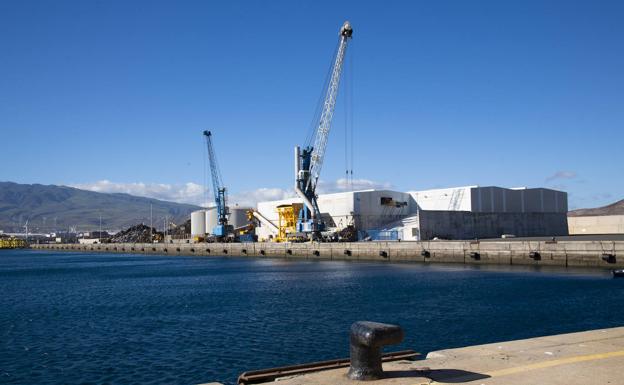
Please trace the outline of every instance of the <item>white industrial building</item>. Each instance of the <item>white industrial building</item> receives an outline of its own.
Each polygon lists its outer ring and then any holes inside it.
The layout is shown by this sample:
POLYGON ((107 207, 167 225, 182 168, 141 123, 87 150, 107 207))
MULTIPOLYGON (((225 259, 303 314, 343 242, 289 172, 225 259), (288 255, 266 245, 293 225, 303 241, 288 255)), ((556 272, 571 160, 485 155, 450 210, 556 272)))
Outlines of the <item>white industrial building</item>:
MULTIPOLYGON (((423 240, 436 238, 453 239, 466 239, 499 237, 503 234, 513 234, 517 236, 550 236, 567 235, 567 193, 543 188, 512 188, 468 186, 454 188, 401 192, 386 190, 368 190, 319 195, 318 200, 319 208, 328 226, 339 230, 353 223, 364 237, 368 236, 374 239, 380 234, 390 234, 392 239, 413 240, 423 240)), ((273 223, 278 224, 277 206, 302 202, 298 197, 276 201, 261 202, 256 206, 259 214, 273 223)), ((275 227, 262 224, 255 230, 259 240, 267 240, 275 235, 275 227)))
POLYGON ((414 213, 418 210, 453 211, 488 212, 567 212, 567 193, 545 188, 506 188, 491 186, 486 187, 472 186, 408 192, 413 199, 411 203, 417 206, 412 207, 414 213))
MULTIPOLYGON (((325 222, 329 228, 342 229, 349 225, 354 225, 358 229, 379 229, 385 224, 393 222, 410 214, 410 195, 406 193, 386 190, 362 190, 364 191, 346 192, 319 195, 318 204, 325 222)), ((257 206, 257 210, 261 216, 276 224, 278 223, 278 217, 277 206, 303 202, 299 197, 275 201, 259 202, 257 206)), ((267 240, 276 235, 275 228, 261 223, 260 227, 256 228, 256 234, 259 240, 267 240)))

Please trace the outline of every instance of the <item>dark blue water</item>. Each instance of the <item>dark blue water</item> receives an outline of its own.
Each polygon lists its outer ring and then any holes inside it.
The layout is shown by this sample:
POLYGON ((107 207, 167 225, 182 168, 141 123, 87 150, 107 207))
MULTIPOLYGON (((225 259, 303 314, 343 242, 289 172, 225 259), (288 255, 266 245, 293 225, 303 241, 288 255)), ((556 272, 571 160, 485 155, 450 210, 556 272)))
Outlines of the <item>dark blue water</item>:
POLYGON ((473 268, 461 266, 437 266, 327 262, 298 262, 277 260, 139 256, 18 251, 1 251, 0 256, 0 383, 5 384, 120 384, 192 384, 211 381, 234 382, 240 371, 348 356, 348 327, 355 320, 372 320, 403 325, 407 338, 401 347, 424 351, 589 329, 624 325, 624 279, 614 279, 602 271, 556 270, 540 271, 518 268, 473 268))

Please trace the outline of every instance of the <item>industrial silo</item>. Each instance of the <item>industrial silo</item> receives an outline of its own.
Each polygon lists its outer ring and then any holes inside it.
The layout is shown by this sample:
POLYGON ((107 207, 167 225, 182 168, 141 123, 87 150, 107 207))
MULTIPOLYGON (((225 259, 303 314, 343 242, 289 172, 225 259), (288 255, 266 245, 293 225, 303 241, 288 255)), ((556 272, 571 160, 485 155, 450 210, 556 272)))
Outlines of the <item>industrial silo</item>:
POLYGON ((230 208, 230 213, 228 221, 230 225, 232 225, 235 229, 249 224, 249 221, 247 217, 247 212, 251 208, 235 207, 230 208))
POLYGON ((191 213, 191 236, 194 237, 199 236, 204 237, 206 233, 206 223, 205 219, 206 215, 206 210, 198 210, 191 213))
POLYGON ((218 218, 217 217, 217 211, 216 207, 210 207, 205 210, 205 228, 207 233, 212 234, 214 229, 217 225, 218 218))

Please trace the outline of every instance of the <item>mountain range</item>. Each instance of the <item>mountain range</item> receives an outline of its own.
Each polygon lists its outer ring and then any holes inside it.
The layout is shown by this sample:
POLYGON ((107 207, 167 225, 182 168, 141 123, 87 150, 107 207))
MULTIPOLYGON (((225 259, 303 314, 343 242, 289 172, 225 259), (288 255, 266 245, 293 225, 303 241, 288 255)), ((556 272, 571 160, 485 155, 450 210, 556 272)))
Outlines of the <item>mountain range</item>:
POLYGON ((591 216, 614 215, 624 215, 624 199, 616 202, 602 207, 594 208, 581 209, 573 210, 568 213, 568 216, 591 216))
POLYGON ((70 227, 80 231, 91 231, 99 229, 101 216, 103 230, 120 230, 141 223, 150 224, 150 217, 154 226, 162 228, 166 216, 169 222, 180 223, 185 222, 189 217, 191 212, 200 208, 194 205, 177 203, 119 193, 100 193, 63 186, 34 184, 19 184, 11 182, 0 182, 0 230, 7 232, 23 232, 27 220, 30 232, 44 232, 67 231, 70 227))

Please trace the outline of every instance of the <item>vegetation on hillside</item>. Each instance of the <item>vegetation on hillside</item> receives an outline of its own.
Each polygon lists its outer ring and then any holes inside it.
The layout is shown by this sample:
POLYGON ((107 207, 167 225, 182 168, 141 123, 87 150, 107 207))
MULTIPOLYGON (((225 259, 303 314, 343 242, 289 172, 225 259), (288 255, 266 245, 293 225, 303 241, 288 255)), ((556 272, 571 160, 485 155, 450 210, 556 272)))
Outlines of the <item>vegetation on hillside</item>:
POLYGON ((101 214, 103 230, 120 230, 141 223, 150 224, 150 205, 152 208, 153 227, 161 227, 166 215, 170 222, 181 223, 187 220, 191 212, 200 208, 193 205, 176 203, 118 193, 100 193, 62 186, 33 184, 20 184, 9 182, 0 182, 0 230, 7 232, 22 232, 27 221, 30 232, 66 231, 70 228, 74 228, 78 231, 91 231, 99 229, 101 214))

